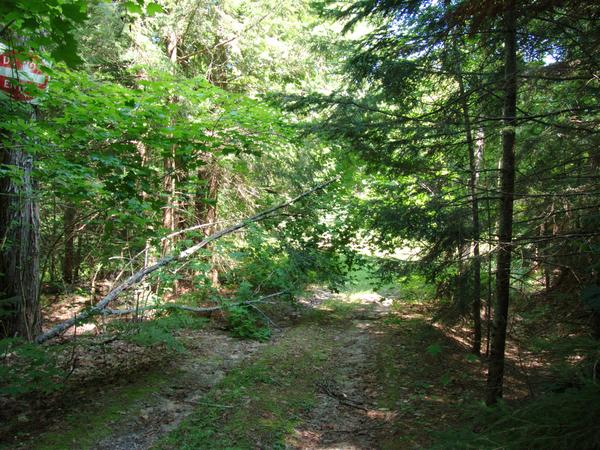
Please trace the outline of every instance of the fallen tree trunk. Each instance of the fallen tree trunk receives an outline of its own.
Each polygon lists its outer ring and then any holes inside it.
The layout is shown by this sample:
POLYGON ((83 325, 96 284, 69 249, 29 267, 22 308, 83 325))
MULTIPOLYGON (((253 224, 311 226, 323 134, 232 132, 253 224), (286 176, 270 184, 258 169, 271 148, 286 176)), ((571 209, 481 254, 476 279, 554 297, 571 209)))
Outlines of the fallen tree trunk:
POLYGON ((280 291, 275 293, 264 296, 258 299, 242 302, 205 307, 195 307, 187 305, 181 305, 172 303, 168 303, 161 305, 150 306, 137 308, 123 309, 112 309, 106 308, 102 310, 100 314, 105 315, 126 315, 145 311, 158 310, 168 311, 171 310, 179 310, 200 313, 212 312, 220 310, 224 308, 231 307, 242 306, 246 305, 251 306, 258 303, 263 303, 272 298, 278 296, 288 293, 288 291, 280 291))
POLYGON ((323 189, 338 179, 334 178, 298 195, 289 201, 277 205, 234 225, 212 234, 199 243, 182 251, 176 255, 171 255, 163 257, 154 264, 143 269, 137 272, 111 291, 99 302, 94 306, 76 315, 72 318, 58 324, 46 332, 39 335, 35 340, 39 344, 43 343, 57 336, 68 329, 81 322, 97 314, 101 314, 104 309, 123 292, 141 281, 148 275, 173 262, 185 260, 213 241, 239 230, 253 223, 258 222, 268 217, 274 212, 284 208, 318 191, 323 189))

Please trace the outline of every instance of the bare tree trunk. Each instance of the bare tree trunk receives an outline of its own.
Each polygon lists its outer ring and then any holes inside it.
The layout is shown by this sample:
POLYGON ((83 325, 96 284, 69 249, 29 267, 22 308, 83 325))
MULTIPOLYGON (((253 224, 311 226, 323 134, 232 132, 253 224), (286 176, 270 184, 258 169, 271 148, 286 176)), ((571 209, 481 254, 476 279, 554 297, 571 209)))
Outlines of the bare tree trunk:
MULTIPOLYGON (((469 159, 469 168, 470 174, 468 186, 471 200, 472 235, 471 235, 473 259, 473 288, 471 302, 471 314, 473 322, 473 330, 472 353, 480 356, 482 331, 481 324, 481 266, 479 241, 480 237, 480 231, 479 208, 477 191, 478 173, 481 157, 481 147, 476 155, 475 145, 470 117, 469 99, 465 87, 462 67, 463 63, 460 52, 457 47, 457 41, 460 37, 455 35, 452 47, 451 64, 454 68, 455 76, 459 89, 460 102, 462 111, 464 128, 469 159)), ((450 1, 446 0, 444 5, 450 8, 450 1)))
MULTIPOLYGON (((176 230, 179 222, 178 215, 177 176, 176 151, 176 146, 172 145, 170 154, 164 157, 163 168, 164 166, 163 190, 166 194, 166 202, 163 214, 163 227, 172 232, 176 230)), ((167 54, 173 66, 173 72, 174 74, 178 60, 178 37, 175 31, 171 31, 167 37, 167 54)), ((172 241, 163 241, 163 255, 170 252, 172 248, 172 241)), ((176 98, 172 98, 170 102, 177 102, 176 98)))
POLYGON ((76 284, 79 280, 79 278, 82 260, 82 242, 83 242, 81 234, 78 234, 77 239, 76 250, 74 260, 73 276, 73 280, 76 284))
MULTIPOLYGON (((493 254, 490 248, 488 249, 487 264, 487 286, 486 311, 486 347, 485 356, 489 358, 490 351, 491 331, 492 309, 493 298, 492 295, 492 266, 493 254)), ((492 221, 491 206, 489 196, 486 199, 486 212, 488 227, 488 238, 491 239, 494 233, 494 228, 492 221)), ((489 174, 487 175, 484 188, 486 192, 490 192, 489 174)))
POLYGON ((64 246, 63 273, 63 281, 67 284, 72 284, 74 280, 74 268, 75 264, 74 260, 75 256, 74 244, 75 236, 75 217, 76 209, 71 205, 65 206, 63 224, 64 246))
POLYGON ((473 256, 473 289, 471 303, 471 309, 473 324, 473 333, 472 352, 477 355, 480 355, 481 349, 481 338, 482 334, 481 325, 481 271, 480 248, 479 244, 480 236, 479 204, 478 200, 477 188, 479 164, 481 160, 481 148, 476 152, 469 112, 468 100, 465 94, 464 83, 460 66, 460 61, 458 61, 457 78, 459 86, 459 92, 462 99, 462 104, 463 120, 465 131, 469 156, 469 164, 470 176, 468 185, 471 198, 471 204, 473 256))
MULTIPOLYGON (((197 224, 208 224, 216 222, 218 209, 217 210, 218 197, 222 176, 221 170, 218 163, 217 158, 213 153, 204 153, 201 157, 207 163, 200 167, 197 172, 199 185, 196 194, 195 208, 197 224)), ((214 49, 207 74, 207 78, 210 83, 222 89, 227 89, 228 81, 227 66, 228 60, 227 47, 221 44, 222 41, 218 35, 215 38, 214 49)), ((209 275, 210 280, 213 287, 219 287, 219 273, 217 265, 217 255, 213 251, 211 254, 211 267, 209 275)), ((210 226, 204 229, 206 237, 215 232, 215 226, 210 226)))
MULTIPOLYGON (((214 155, 210 154, 205 154, 206 164, 202 166, 198 169, 198 188, 196 194, 195 208, 196 210, 196 220, 198 225, 205 224, 214 224, 217 219, 217 206, 221 175, 218 163, 214 155)), ((219 276, 213 251, 212 260, 212 265, 209 276, 214 287, 219 286, 219 276)), ((208 226, 203 230, 207 237, 215 232, 215 225, 208 226)))
MULTIPOLYGON (((477 146, 472 140, 469 151, 470 171, 470 188, 472 200, 472 222, 473 230, 472 234, 473 244, 473 292, 472 305, 473 327, 473 335, 472 352, 477 355, 481 354, 482 329, 481 308, 481 264, 480 247, 481 227, 479 215, 479 201, 477 192, 479 180, 479 171, 482 165, 483 157, 484 139, 482 134, 477 140, 477 146)), ((468 114, 465 112, 466 119, 468 122, 468 114)), ((469 125, 468 129, 471 130, 469 121, 469 125)))
MULTIPOLYGON (((163 212, 163 227, 171 232, 176 230, 179 222, 178 215, 178 207, 176 166, 175 149, 173 149, 171 155, 165 157, 163 163, 164 167, 163 186, 163 190, 166 195, 166 203, 163 212)), ((171 242, 163 242, 163 254, 169 253, 171 249, 171 242)))
POLYGON ((21 178, 17 181, 7 177, 0 179, 0 336, 19 336, 31 341, 41 331, 41 312, 39 302, 39 244, 39 210, 35 195, 35 182, 32 177, 33 165, 33 157, 16 147, 2 149, 2 163, 21 170, 21 178))
POLYGON ((504 32, 505 73, 504 86, 504 127, 502 133, 502 159, 500 205, 499 244, 497 260, 496 301, 494 312, 493 330, 487 384, 486 403, 490 405, 496 403, 503 393, 504 361, 510 290, 510 283, 513 213, 515 174, 516 109, 517 97, 517 80, 516 76, 517 68, 516 9, 515 0, 511 0, 507 3, 503 21, 504 32))

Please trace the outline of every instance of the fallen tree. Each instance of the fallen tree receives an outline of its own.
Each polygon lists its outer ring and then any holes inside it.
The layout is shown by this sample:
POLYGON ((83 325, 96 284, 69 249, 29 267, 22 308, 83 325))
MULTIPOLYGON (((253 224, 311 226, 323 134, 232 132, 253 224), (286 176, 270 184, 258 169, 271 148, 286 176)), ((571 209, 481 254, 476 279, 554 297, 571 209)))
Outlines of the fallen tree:
POLYGON ((146 276, 172 263, 184 261, 212 242, 224 236, 228 235, 246 227, 251 224, 258 222, 267 218, 277 211, 287 207, 312 194, 323 189, 338 179, 334 178, 298 195, 290 200, 277 205, 244 220, 234 225, 212 234, 200 242, 182 251, 175 255, 169 255, 162 258, 152 265, 144 268, 135 273, 122 283, 108 293, 105 297, 92 307, 79 313, 72 318, 62 322, 36 337, 35 341, 39 344, 43 343, 57 336, 77 324, 82 322, 95 315, 102 314, 111 302, 118 298, 120 294, 142 281, 146 276))
POLYGON ((279 291, 254 300, 233 303, 229 303, 207 307, 197 307, 172 303, 166 303, 162 305, 156 305, 136 308, 122 309, 114 309, 106 308, 102 310, 100 314, 105 315, 124 315, 133 314, 146 311, 161 311, 179 310, 198 313, 203 313, 212 312, 228 308, 239 306, 252 306, 258 303, 263 303, 272 298, 289 293, 289 291, 279 291))

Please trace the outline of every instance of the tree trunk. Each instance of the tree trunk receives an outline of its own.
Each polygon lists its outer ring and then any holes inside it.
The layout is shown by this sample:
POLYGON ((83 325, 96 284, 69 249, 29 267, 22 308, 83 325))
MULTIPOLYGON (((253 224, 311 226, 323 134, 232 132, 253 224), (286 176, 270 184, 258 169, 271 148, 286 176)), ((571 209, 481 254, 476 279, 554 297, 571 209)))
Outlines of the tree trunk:
MULTIPOLYGON (((199 186, 196 192, 196 200, 195 204, 196 208, 197 223, 202 224, 215 223, 217 216, 217 209, 216 207, 218 199, 220 176, 220 171, 215 157, 211 154, 205 154, 206 164, 202 166, 198 169, 198 178, 199 186)), ((214 226, 205 228, 205 234, 210 235, 214 230, 214 226)))
MULTIPOLYGON (((201 158, 207 163, 201 167, 197 171, 199 186, 196 193, 195 210, 197 224, 205 224, 217 222, 217 204, 222 174, 216 157, 214 153, 202 153, 201 158)), ((228 80, 227 65, 229 60, 227 50, 227 46, 223 44, 226 39, 216 35, 213 47, 212 57, 207 72, 207 78, 210 83, 222 89, 227 90, 228 80)), ((216 262, 216 254, 212 251, 211 258, 211 269, 209 275, 213 287, 219 287, 219 274, 216 262)), ((211 226, 204 229, 206 236, 211 235, 215 230, 215 226, 211 226)))
POLYGON ((473 245, 473 289, 471 302, 471 306, 473 325, 473 333, 472 352, 477 355, 480 355, 481 349, 481 338, 482 334, 481 325, 481 267, 479 241, 480 239, 480 229, 479 210, 477 190, 479 163, 481 159, 481 151, 476 152, 472 129, 470 120, 468 100, 466 96, 461 66, 461 62, 457 60, 457 73, 456 77, 459 85, 459 93, 462 100, 463 124, 464 124, 469 158, 469 166, 470 174, 468 186, 471 199, 472 233, 471 237, 473 245))
MULTIPOLYGON (((166 194, 166 202, 163 213, 163 225, 168 231, 172 232, 178 229, 179 223, 179 199, 177 190, 178 186, 178 182, 179 168, 177 162, 177 146, 172 144, 170 154, 164 157, 163 165, 164 169, 163 190, 166 194)), ((175 76, 178 62, 178 50, 179 38, 175 31, 171 30, 168 35, 166 51, 172 66, 172 72, 175 76)), ((175 240, 164 240, 162 251, 163 256, 172 251, 175 240)), ((178 288, 178 282, 174 279, 173 286, 173 293, 177 294, 178 288)), ((177 97, 173 96, 169 101, 173 103, 177 102, 177 97)))
POLYGON ((80 272, 82 260, 82 245, 83 241, 80 233, 77 238, 76 250, 74 260, 73 276, 73 280, 76 284, 80 278, 80 272))
POLYGON ((481 228, 479 214, 479 201, 477 192, 479 177, 479 172, 483 158, 483 137, 477 141, 479 145, 475 146, 472 137, 468 111, 465 111, 465 120, 468 125, 469 134, 471 134, 471 143, 469 147, 470 177, 469 187, 472 199, 472 225, 473 229, 472 233, 473 245, 473 291, 472 306, 473 328, 473 335, 472 352, 477 355, 481 354, 482 327, 481 312, 481 267, 480 242, 481 228))
MULTIPOLYGON (((481 322, 481 272, 480 249, 480 226, 477 188, 479 164, 481 160, 481 146, 478 146, 477 155, 473 135, 468 98, 465 88, 462 68, 463 64, 462 58, 457 46, 460 36, 455 36, 452 46, 452 59, 451 64, 454 68, 455 76, 459 89, 460 102, 463 116, 463 122, 469 159, 469 168, 470 174, 468 186, 471 200, 472 233, 471 237, 473 260, 473 289, 471 301, 471 312, 473 323, 473 330, 472 353, 479 356, 481 352, 482 327, 481 322)), ((446 0, 445 7, 450 8, 450 1, 446 0)))
POLYGON ((39 210, 35 195, 35 183, 32 177, 33 165, 33 157, 21 151, 19 147, 2 149, 2 164, 17 168, 21 171, 21 179, 16 181, 6 177, 0 180, 0 336, 18 336, 31 340, 41 332, 41 312, 39 302, 39 210))
POLYGON ((515 160, 517 81, 516 76, 517 67, 516 12, 515 0, 511 0, 507 3, 504 15, 504 46, 505 58, 503 130, 502 135, 502 159, 500 205, 499 242, 497 261, 496 296, 490 357, 487 384, 486 404, 494 404, 502 397, 503 391, 504 360, 510 289, 511 256, 514 194, 515 174, 515 160))
MULTIPOLYGON (((198 225, 205 224, 215 223, 217 219, 217 203, 221 176, 218 163, 215 156, 211 154, 205 154, 204 157, 207 163, 198 169, 198 188, 196 194, 195 208, 196 210, 196 221, 198 225)), ((209 276, 214 287, 219 286, 219 276, 214 255, 211 257, 212 265, 209 276)), ((207 237, 215 232, 215 225, 205 227, 204 232, 207 237)))
POLYGON ((74 207, 70 205, 65 207, 64 214, 63 228, 64 244, 63 275, 63 281, 67 284, 72 284, 74 280, 75 252, 74 248, 75 234, 75 215, 76 211, 74 207))
MULTIPOLYGON (((164 157, 163 165, 164 169, 163 186, 163 190, 166 194, 166 202, 163 214, 163 225, 167 230, 172 232, 176 230, 179 222, 178 215, 177 176, 176 151, 178 149, 173 144, 170 154, 164 157)), ((168 57, 172 65, 172 73, 175 74, 178 61, 178 45, 179 39, 175 31, 171 30, 168 34, 167 39, 166 49, 168 57)), ((163 255, 169 253, 172 248, 173 240, 165 240, 163 243, 163 255)), ((177 98, 173 97, 169 101, 177 103, 177 98)))
MULTIPOLYGON (((163 190, 166 195, 166 203, 163 212, 163 227, 169 231, 172 232, 176 230, 179 222, 178 215, 177 179, 177 172, 175 153, 175 148, 173 148, 171 155, 165 157, 163 162, 164 166, 163 186, 163 190)), ((166 254, 170 252, 172 248, 172 241, 163 241, 163 254, 166 254)))

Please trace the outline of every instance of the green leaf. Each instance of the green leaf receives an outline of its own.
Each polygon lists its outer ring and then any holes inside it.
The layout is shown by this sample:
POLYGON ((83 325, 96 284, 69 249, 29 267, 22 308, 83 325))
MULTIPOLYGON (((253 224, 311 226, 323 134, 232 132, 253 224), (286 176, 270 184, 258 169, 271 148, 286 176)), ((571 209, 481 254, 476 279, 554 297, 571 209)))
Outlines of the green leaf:
POLYGON ((451 381, 451 377, 449 373, 444 373, 440 379, 441 384, 444 386, 445 386, 449 385, 451 381))
POLYGON ((476 355, 472 354, 468 354, 466 357, 466 359, 467 361, 472 363, 474 362, 478 362, 479 360, 479 359, 476 355))
POLYGON ((124 3, 124 5, 127 9, 129 13, 142 15, 143 14, 143 10, 141 6, 137 4, 132 1, 128 1, 124 3))
POLYGON ((164 9, 158 4, 154 2, 150 2, 146 7, 146 14, 149 16, 153 16, 158 13, 164 13, 164 9))
POLYGON ((59 61, 63 61, 70 67, 74 67, 82 63, 84 61, 76 54, 76 48, 71 46, 65 46, 61 47, 59 46, 52 50, 51 54, 54 59, 59 61))
POLYGON ((85 3, 70 4, 68 3, 60 6, 64 15, 64 16, 74 21, 74 22, 81 23, 85 21, 87 17, 86 7, 85 3))
POLYGON ((428 346, 426 350, 430 355, 435 356, 441 353, 442 352, 442 348, 440 344, 439 343, 435 343, 429 346, 428 346))

